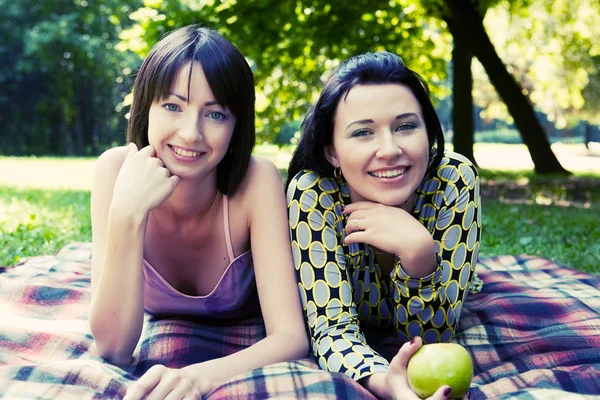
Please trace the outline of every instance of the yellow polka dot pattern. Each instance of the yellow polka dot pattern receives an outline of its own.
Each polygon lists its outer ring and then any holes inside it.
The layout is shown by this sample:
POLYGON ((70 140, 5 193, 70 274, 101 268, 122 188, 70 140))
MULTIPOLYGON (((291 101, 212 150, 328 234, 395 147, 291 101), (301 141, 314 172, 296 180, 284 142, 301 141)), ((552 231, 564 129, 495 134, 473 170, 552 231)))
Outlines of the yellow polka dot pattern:
POLYGON ((346 217, 341 211, 343 206, 350 203, 349 190, 345 181, 320 176, 308 170, 298 173, 288 187, 287 198, 294 264, 303 308, 311 337, 312 348, 321 368, 335 372, 342 372, 357 380, 378 372, 386 372, 389 363, 368 345, 359 326, 388 327, 399 339, 407 341, 416 336, 421 336, 425 343, 448 342, 454 334, 467 293, 480 291, 482 284, 474 272, 478 255, 481 229, 481 220, 478 172, 470 161, 457 153, 447 152, 438 168, 430 170, 416 192, 417 199, 413 215, 431 232, 438 254, 439 267, 430 275, 415 280, 405 273, 398 258, 388 284, 383 278, 370 246, 362 244, 344 245, 346 217))

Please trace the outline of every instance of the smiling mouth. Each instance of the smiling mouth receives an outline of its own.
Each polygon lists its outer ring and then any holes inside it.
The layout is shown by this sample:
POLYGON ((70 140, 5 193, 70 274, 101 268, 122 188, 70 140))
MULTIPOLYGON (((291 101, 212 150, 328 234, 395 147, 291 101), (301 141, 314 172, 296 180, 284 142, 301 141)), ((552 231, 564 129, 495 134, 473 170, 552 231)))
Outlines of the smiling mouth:
POLYGON ((368 174, 375 177, 388 179, 395 178, 404 174, 408 169, 408 166, 403 168, 394 169, 390 170, 382 171, 369 172, 368 174))
POLYGON ((202 153, 200 152, 188 150, 173 146, 171 146, 171 147, 176 154, 183 157, 189 157, 191 158, 200 156, 202 153))

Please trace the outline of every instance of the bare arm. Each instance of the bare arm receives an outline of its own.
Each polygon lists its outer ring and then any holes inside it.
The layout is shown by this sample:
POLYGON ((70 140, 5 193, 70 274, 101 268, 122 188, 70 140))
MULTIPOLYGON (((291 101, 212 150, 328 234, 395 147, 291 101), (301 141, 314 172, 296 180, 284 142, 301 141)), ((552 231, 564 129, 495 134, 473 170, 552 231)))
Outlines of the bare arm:
POLYGON ((243 203, 248 205, 249 212, 248 221, 257 287, 262 313, 266 327, 267 337, 253 345, 232 355, 188 366, 179 370, 170 369, 162 366, 154 366, 139 380, 128 389, 127 399, 140 399, 149 394, 161 396, 171 393, 174 398, 182 398, 189 394, 196 396, 207 393, 232 377, 266 365, 302 358, 308 356, 308 344, 302 317, 292 260, 286 208, 281 177, 275 167, 269 160, 253 157, 246 181, 241 191, 249 190, 243 203))
MULTIPOLYGON (((94 338, 98 354, 111 362, 120 364, 129 362, 139 339, 143 324, 143 304, 142 271, 143 245, 146 220, 150 207, 146 204, 135 201, 145 195, 144 188, 137 187, 132 183, 135 179, 147 183, 146 189, 160 191, 160 188, 151 188, 156 183, 140 175, 139 167, 150 164, 159 165, 160 161, 156 159, 151 160, 151 149, 144 149, 138 153, 133 147, 109 150, 99 158, 93 180, 91 201, 93 246, 92 265, 92 299, 89 318, 90 327, 94 338)), ((155 174, 151 167, 148 174, 155 174)))
POLYGON ((231 377, 269 364, 306 357, 308 353, 308 344, 303 322, 293 266, 285 201, 282 181, 277 169, 269 160, 253 157, 248 178, 248 199, 251 209, 249 218, 252 252, 258 293, 267 334, 266 338, 248 348, 226 357, 187 367, 188 371, 195 376, 202 375, 208 378, 212 389, 231 377))

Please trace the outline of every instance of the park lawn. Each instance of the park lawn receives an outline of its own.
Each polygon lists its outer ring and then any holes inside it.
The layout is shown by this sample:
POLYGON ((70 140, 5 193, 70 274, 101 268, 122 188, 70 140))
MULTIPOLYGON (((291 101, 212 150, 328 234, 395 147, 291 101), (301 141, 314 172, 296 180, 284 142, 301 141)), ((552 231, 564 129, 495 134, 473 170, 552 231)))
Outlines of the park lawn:
POLYGON ((0 186, 0 266, 8 266, 16 264, 22 261, 24 257, 55 254, 62 246, 75 241, 91 241, 90 191, 18 188, 7 186, 0 186))
MULTIPOLYGON (((597 217, 600 213, 600 175, 584 174, 568 178, 560 177, 540 177, 524 171, 497 171, 481 170, 483 203, 483 232, 480 254, 485 256, 526 254, 542 256, 582 271, 600 274, 600 222, 597 217)), ((66 189, 40 189, 0 184, 0 265, 9 266, 17 264, 27 257, 46 254, 55 254, 62 246, 75 241, 91 242, 90 194, 88 190, 66 189)))
POLYGON ((497 200, 490 200, 484 199, 482 207, 483 211, 483 221, 482 238, 480 254, 488 256, 527 254, 545 257, 584 272, 600 274, 600 223, 595 215, 600 215, 600 207, 596 206, 589 209, 551 205, 547 206, 534 204, 507 204, 497 200))

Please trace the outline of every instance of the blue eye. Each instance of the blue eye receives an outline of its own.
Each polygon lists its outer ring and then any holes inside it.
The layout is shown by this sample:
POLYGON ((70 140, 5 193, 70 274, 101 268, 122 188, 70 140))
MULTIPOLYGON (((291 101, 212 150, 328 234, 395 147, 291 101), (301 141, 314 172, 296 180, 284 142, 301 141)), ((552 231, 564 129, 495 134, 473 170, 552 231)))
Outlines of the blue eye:
POLYGON ((225 115, 223 113, 215 111, 211 112, 210 112, 206 115, 210 118, 219 121, 219 120, 223 120, 225 119, 225 115))
POLYGON ((395 130, 397 131, 401 131, 412 130, 416 128, 417 127, 414 123, 408 122, 407 123, 403 123, 398 125, 395 130))
POLYGON ((168 103, 163 105, 163 107, 168 111, 175 112, 180 111, 180 109, 178 105, 171 103, 168 103))
POLYGON ((361 129, 356 131, 351 134, 351 137, 363 137, 367 136, 371 134, 371 131, 365 129, 361 129))

